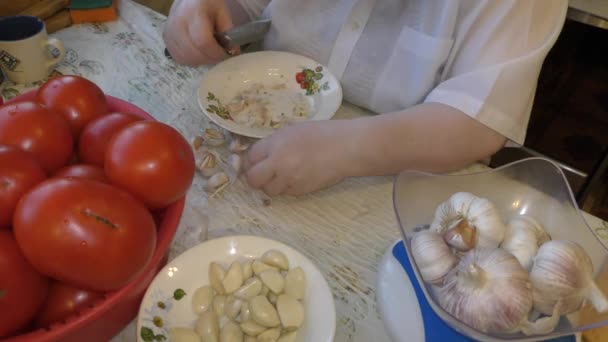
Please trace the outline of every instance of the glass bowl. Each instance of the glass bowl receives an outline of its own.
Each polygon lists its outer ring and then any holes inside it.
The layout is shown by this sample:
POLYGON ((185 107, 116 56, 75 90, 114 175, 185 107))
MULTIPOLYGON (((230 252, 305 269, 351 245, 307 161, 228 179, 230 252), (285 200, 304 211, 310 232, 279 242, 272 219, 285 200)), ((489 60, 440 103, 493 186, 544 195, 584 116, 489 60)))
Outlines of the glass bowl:
POLYGON ((496 335, 484 333, 472 328, 460 321, 442 308, 432 293, 431 285, 424 282, 411 254, 410 238, 414 232, 426 228, 432 222, 436 207, 457 192, 469 192, 492 201, 499 211, 504 221, 519 215, 530 215, 540 222, 553 239, 570 240, 582 246, 590 256, 594 267, 594 277, 597 282, 602 269, 608 267, 608 250, 595 235, 582 216, 563 172, 555 163, 543 158, 528 158, 491 170, 466 174, 442 175, 413 171, 402 172, 395 181, 393 197, 395 210, 403 237, 408 258, 412 261, 414 272, 427 300, 438 316, 454 329, 466 336, 483 341, 533 341, 569 335, 608 324, 608 316, 585 314, 593 311, 588 303, 578 312, 562 317, 556 329, 549 334, 543 335, 527 336, 521 333, 496 335))

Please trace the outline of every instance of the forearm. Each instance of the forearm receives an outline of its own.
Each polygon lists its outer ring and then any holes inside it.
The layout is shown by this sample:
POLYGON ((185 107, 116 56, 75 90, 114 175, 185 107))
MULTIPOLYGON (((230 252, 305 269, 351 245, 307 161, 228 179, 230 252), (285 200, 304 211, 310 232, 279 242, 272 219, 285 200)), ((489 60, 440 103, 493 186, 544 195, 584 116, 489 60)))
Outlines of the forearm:
POLYGON ((447 172, 456 170, 491 155, 503 146, 505 141, 504 137, 471 118, 457 109, 439 103, 427 103, 410 108, 404 111, 357 119, 345 123, 345 128, 353 139, 349 139, 345 151, 347 176, 385 175, 394 174, 406 169, 413 169, 432 172, 447 172))

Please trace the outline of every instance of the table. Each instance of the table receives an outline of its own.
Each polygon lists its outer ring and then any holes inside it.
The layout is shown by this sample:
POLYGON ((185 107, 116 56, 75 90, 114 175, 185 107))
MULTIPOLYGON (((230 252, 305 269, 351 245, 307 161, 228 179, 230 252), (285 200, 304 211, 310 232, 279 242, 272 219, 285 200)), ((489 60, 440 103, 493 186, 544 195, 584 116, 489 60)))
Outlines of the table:
MULTIPOLYGON (((202 187, 202 178, 197 175, 189 192, 183 218, 170 250, 170 259, 203 240, 233 234, 253 234, 279 240, 297 249, 318 265, 332 288, 337 312, 337 341, 365 342, 370 341, 388 341, 375 299, 375 287, 377 268, 384 252, 400 235, 392 204, 392 177, 373 177, 349 179, 327 190, 297 198, 287 197, 273 198, 269 206, 262 194, 249 188, 244 181, 237 180, 218 196, 209 199, 202 187)), ((67 51, 67 56, 57 69, 59 73, 81 75, 94 81, 107 93, 138 105, 156 118, 177 128, 190 140, 210 124, 201 113, 196 100, 199 79, 208 69, 204 67, 194 69, 179 66, 164 57, 161 33, 165 17, 129 0, 121 0, 120 5, 121 20, 111 23, 73 26, 53 35, 63 40, 67 51)), ((585 218, 598 235, 608 244, 608 223, 585 213, 585 218)), ((345 118, 366 115, 365 111, 344 103, 336 117, 345 118)), ((6 100, 37 85, 21 86, 5 84, 2 93, 6 100)), ((135 327, 132 323, 112 341, 135 341, 135 327)), ((484 165, 476 164, 461 171, 466 172, 485 169, 484 165)))

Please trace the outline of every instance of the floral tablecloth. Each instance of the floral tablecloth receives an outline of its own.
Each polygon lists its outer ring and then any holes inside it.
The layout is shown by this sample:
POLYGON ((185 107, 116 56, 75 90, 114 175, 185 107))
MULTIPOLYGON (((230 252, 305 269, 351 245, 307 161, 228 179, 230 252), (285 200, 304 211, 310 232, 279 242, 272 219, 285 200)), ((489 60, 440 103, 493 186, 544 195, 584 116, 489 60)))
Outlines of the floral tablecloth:
MULTIPOLYGON (((350 179, 327 190, 298 198, 282 197, 273 199, 270 206, 262 194, 251 190, 242 180, 236 179, 230 187, 216 197, 210 199, 202 187, 202 177, 196 176, 188 196, 185 212, 170 252, 170 259, 205 239, 234 234, 252 234, 269 237, 286 243, 303 253, 319 266, 332 288, 337 309, 337 326, 336 341, 388 341, 376 302, 376 279, 377 267, 385 250, 400 236, 392 204, 392 177, 382 177, 350 179)), ((120 20, 111 23, 78 25, 53 34, 64 41, 67 52, 66 58, 57 68, 57 73, 81 75, 94 81, 107 93, 138 105, 156 118, 177 128, 189 139, 200 134, 202 130, 210 125, 199 109, 196 95, 199 82, 207 68, 188 68, 179 66, 165 57, 161 33, 165 17, 128 0, 121 0, 120 5, 120 20)), ((585 218, 599 237, 608 244, 608 223, 585 213, 585 218)), ((9 99, 38 85, 14 85, 6 81, 2 86, 2 97, 9 99)), ((343 118, 365 115, 364 111, 345 103, 336 115, 343 118)), ((134 341, 136 337, 135 325, 131 323, 114 341, 134 341)), ((473 165, 462 172, 473 171, 486 168, 482 165, 473 165)))

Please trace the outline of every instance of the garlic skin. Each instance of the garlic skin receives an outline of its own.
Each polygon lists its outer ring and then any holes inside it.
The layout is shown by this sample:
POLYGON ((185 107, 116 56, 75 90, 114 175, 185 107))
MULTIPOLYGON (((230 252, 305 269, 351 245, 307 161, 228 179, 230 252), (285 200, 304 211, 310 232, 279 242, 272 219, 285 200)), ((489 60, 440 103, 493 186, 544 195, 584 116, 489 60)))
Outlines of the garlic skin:
POLYGON ((445 276, 456 264, 458 260, 444 240, 441 235, 435 232, 426 230, 415 233, 410 242, 412 255, 424 281, 434 284, 441 283, 445 276))
POLYGON ((578 311, 587 299, 599 313, 608 312, 608 300, 593 280, 593 266, 590 258, 581 246, 572 241, 554 240, 546 243, 541 246, 535 258, 533 266, 530 272, 530 278, 533 288, 535 310, 548 315, 552 313, 557 302, 561 300, 560 314, 567 314, 578 311))
POLYGON ((508 223, 505 237, 500 247, 506 251, 514 255, 525 269, 529 270, 532 264, 534 256, 535 256, 538 250, 538 241, 535 232, 524 225, 521 225, 519 220, 513 220, 508 223))
POLYGON ((199 170, 204 177, 210 177, 217 173, 220 169, 219 158, 217 154, 211 151, 207 151, 207 153, 203 156, 201 161, 199 165, 199 170))
POLYGON ((477 247, 498 247, 503 240, 506 229, 505 225, 502 221, 499 213, 493 203, 486 199, 467 192, 459 192, 454 194, 446 201, 440 204, 436 209, 434 219, 430 226, 430 230, 442 234, 448 245, 460 251, 467 251, 477 247))
POLYGON ((518 328, 532 308, 533 304, 531 283, 528 278, 528 273, 514 256, 504 250, 496 248, 477 248, 466 253, 455 268, 450 271, 446 277, 444 284, 438 291, 439 302, 442 308, 464 323, 484 333, 499 333, 512 331, 518 328))
POLYGON ((203 142, 208 145, 211 146, 220 146, 224 144, 226 139, 223 133, 220 131, 216 129, 212 128, 208 128, 204 130, 203 138, 203 142))

